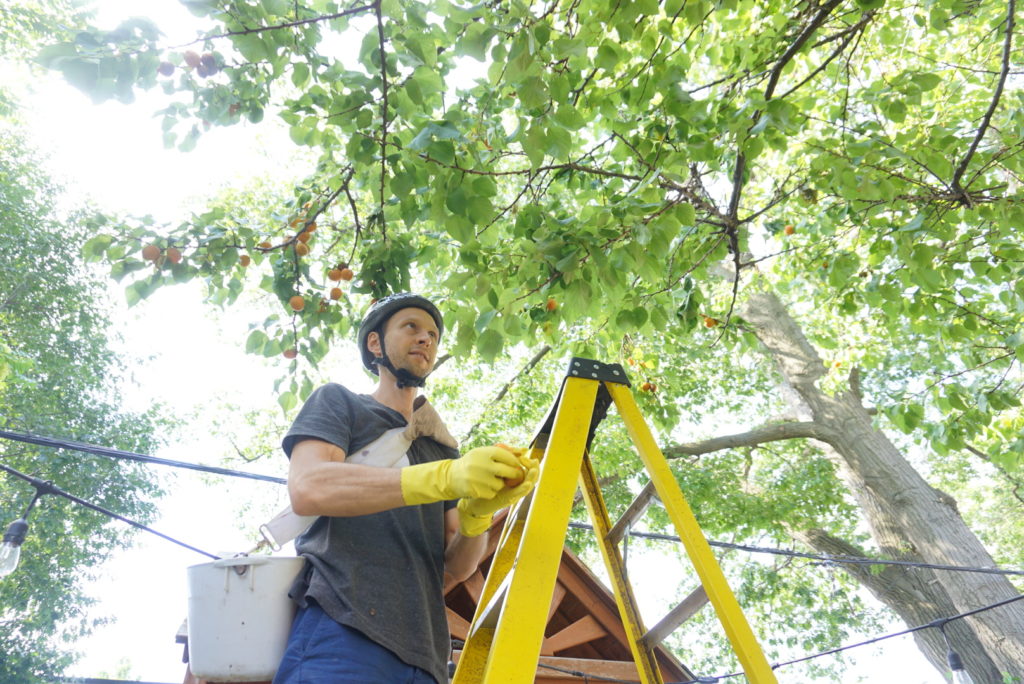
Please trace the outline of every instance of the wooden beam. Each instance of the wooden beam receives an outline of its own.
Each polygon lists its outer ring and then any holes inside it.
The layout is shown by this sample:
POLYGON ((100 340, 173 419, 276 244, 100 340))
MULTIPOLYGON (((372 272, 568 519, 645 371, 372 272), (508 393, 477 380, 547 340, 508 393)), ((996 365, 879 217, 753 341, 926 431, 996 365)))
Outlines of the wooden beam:
POLYGON ((613 546, 618 545, 628 528, 642 516, 653 499, 657 496, 653 481, 649 481, 642 491, 640 492, 621 517, 608 532, 607 538, 613 546))
POLYGON ((557 652, 571 648, 589 642, 607 635, 607 631, 590 615, 586 615, 550 637, 544 639, 541 649, 541 655, 553 655, 557 652))
POLYGON ((602 627, 620 643, 622 648, 629 652, 628 640, 617 609, 614 604, 610 607, 600 598, 591 594, 591 590, 583 580, 572 571, 567 568, 563 561, 558 578, 559 582, 563 583, 568 592, 576 598, 593 616, 602 627))
POLYGON ((465 641, 468 637, 470 623, 457 613, 450 608, 446 606, 446 611, 450 634, 456 638, 465 641))
POLYGON ((484 581, 484 577, 480 569, 478 568, 464 583, 465 588, 474 601, 474 604, 478 604, 483 591, 484 581))
POLYGON ((550 623, 552 617, 559 607, 567 592, 565 586, 560 582, 556 580, 556 584, 553 593, 552 599, 547 618, 546 624, 550 623))
MULTIPOLYGON (((627 682, 641 682, 635 664, 631 661, 594 660, 577 658, 568 658, 552 656, 540 656, 537 672, 537 681, 571 681, 581 684, 580 676, 561 671, 566 670, 627 682)), ((455 650, 453 654, 453 661, 458 664, 461 654, 461 650, 455 650)))
POLYGON ((703 586, 698 586, 678 605, 674 608, 656 625, 644 635, 643 641, 650 646, 657 646, 670 634, 684 622, 701 610, 709 601, 703 586))

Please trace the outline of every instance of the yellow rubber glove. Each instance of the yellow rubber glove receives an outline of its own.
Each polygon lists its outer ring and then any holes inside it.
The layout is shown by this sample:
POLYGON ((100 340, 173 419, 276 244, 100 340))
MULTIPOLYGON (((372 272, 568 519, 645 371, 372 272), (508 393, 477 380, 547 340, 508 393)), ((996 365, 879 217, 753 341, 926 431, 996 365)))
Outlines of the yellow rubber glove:
POLYGON ((468 497, 489 499, 505 487, 504 479, 519 476, 521 469, 517 457, 508 450, 493 446, 474 448, 458 459, 448 459, 404 467, 401 471, 401 485, 403 500, 409 505, 468 497))
POLYGON ((526 474, 520 483, 514 486, 507 486, 490 498, 461 498, 457 505, 460 522, 460 531, 463 536, 471 537, 480 535, 490 527, 493 516, 496 512, 514 503, 531 491, 539 478, 539 462, 520 455, 519 461, 526 474))

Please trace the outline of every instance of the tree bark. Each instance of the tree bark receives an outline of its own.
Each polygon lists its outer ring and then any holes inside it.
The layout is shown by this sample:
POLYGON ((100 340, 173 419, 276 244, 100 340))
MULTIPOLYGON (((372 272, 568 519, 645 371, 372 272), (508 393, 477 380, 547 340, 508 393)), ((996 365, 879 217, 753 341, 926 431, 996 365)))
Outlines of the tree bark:
MULTIPOLYGON (((927 484, 884 433, 874 426, 856 388, 831 396, 816 385, 825 372, 825 366, 781 301, 769 291, 752 295, 742 313, 769 354, 774 358, 782 375, 808 409, 812 420, 824 429, 842 475, 861 508, 875 540, 882 552, 892 557, 941 564, 994 568, 994 561, 957 512, 953 498, 927 484)), ((931 583, 920 583, 921 596, 904 602, 904 610, 912 610, 905 603, 921 602, 935 619, 967 611, 1019 595, 1005 576, 945 571, 935 571, 931 583)), ((999 671, 1017 676, 1024 675, 1024 602, 1017 602, 956 621, 971 630, 999 671)), ((976 682, 998 682, 985 667, 977 671, 968 670, 976 682)), ((952 644, 966 657, 969 646, 956 643, 954 632, 949 632, 952 644)), ((945 663, 938 667, 945 673, 945 663)))

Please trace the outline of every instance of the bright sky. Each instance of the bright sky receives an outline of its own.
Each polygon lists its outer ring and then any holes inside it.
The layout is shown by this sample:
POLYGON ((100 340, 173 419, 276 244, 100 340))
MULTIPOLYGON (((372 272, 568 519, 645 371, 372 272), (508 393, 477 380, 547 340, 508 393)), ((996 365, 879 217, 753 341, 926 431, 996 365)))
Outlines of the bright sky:
MULTIPOLYGON (((182 154, 162 147, 159 120, 151 114, 162 105, 160 97, 144 97, 132 107, 111 103, 97 106, 51 73, 35 83, 35 94, 26 97, 27 119, 38 146, 52 154, 51 172, 64 180, 73 199, 89 198, 103 209, 175 220, 202 206, 202 200, 217 188, 261 173, 287 178, 294 171, 289 160, 295 149, 283 127, 270 115, 260 127, 242 126, 210 131, 192 153, 182 154)), ((240 312, 216 312, 202 304, 198 287, 182 286, 162 290, 132 310, 119 309, 125 353, 150 359, 141 361, 134 372, 139 384, 123 397, 127 408, 139 408, 158 401, 186 420, 175 435, 177 441, 156 455, 160 457, 215 464, 234 449, 214 423, 250 409, 276 408, 271 385, 282 369, 278 361, 263 361, 242 352, 249 319, 240 312)), ((185 669, 174 636, 186 613, 185 568, 205 558, 152 536, 139 533, 133 546, 103 568, 105 577, 90 589, 99 600, 92 615, 115 618, 78 646, 85 656, 68 674, 85 677, 121 676, 159 682, 180 682, 185 669)), ((248 550, 256 527, 285 504, 283 487, 268 483, 218 479, 187 471, 159 469, 170 493, 162 503, 154 528, 211 552, 248 550)), ((918 653, 908 636, 854 652, 857 664, 843 682, 869 681, 932 684, 943 682, 918 653)), ((197 20, 173 0, 139 3, 126 0, 101 0, 101 24, 111 25, 143 8, 167 34, 167 45, 179 45, 194 36, 197 20)), ((630 567, 644 615, 652 624, 666 612, 663 564, 635 562, 630 567)), ((335 352, 334 377, 363 392, 372 386, 361 372, 345 372, 345 351, 335 352)), ((286 460, 278 453, 251 469, 280 476, 285 474, 286 460)), ((123 303, 123 293, 115 284, 115 302, 123 303)))

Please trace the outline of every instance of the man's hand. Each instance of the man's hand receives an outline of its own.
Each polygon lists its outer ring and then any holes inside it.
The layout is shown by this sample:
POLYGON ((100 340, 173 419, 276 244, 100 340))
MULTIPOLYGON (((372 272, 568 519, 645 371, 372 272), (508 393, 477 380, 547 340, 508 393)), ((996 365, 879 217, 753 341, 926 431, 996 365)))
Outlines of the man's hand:
POLYGON ((460 498, 490 499, 505 487, 505 478, 516 478, 521 472, 520 463, 515 454, 506 449, 497 447, 479 447, 471 450, 458 459, 437 461, 405 467, 401 471, 401 486, 403 499, 408 505, 460 498))
POLYGON ((460 520, 460 530, 463 535, 470 537, 480 535, 489 528, 494 514, 498 511, 512 504, 530 492, 537 482, 539 475, 539 462, 520 455, 518 459, 522 469, 525 473, 520 483, 514 486, 507 486, 490 498, 469 497, 460 499, 457 506, 460 520))

